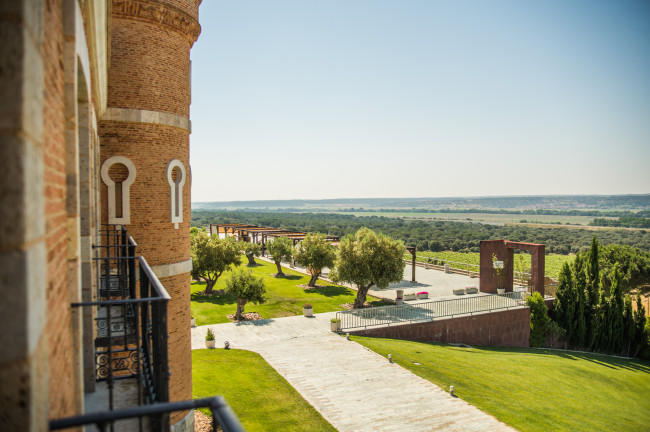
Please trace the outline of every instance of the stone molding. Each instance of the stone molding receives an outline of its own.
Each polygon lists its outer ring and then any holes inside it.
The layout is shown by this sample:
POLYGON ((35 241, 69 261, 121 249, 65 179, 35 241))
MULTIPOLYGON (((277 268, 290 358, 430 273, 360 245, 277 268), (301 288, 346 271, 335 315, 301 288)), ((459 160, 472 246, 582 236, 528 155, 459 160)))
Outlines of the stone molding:
POLYGON ((102 117, 102 121, 111 121, 153 124, 179 128, 191 133, 191 122, 189 118, 169 113, 145 110, 108 107, 102 117))
POLYGON ((192 263, 191 259, 183 261, 174 263, 155 266, 151 267, 155 275, 160 279, 175 276, 180 274, 189 273, 192 269, 192 263))
POLYGON ((201 31, 201 28, 197 20, 180 9, 166 4, 162 4, 152 0, 118 0, 113 3, 112 15, 117 18, 124 18, 157 24, 161 24, 184 34, 188 39, 191 45, 196 41, 201 31))

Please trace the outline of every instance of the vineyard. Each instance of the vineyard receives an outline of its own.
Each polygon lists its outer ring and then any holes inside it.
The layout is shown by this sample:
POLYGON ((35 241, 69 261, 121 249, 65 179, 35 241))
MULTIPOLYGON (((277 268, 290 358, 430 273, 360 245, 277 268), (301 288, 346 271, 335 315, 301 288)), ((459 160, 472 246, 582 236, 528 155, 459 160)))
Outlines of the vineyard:
MULTIPOLYGON (((442 264, 447 263, 453 268, 466 271, 468 270, 477 272, 480 258, 479 253, 471 252, 439 252, 417 251, 417 261, 422 262, 428 262, 432 264, 442 264)), ((548 254, 545 259, 545 275, 553 279, 557 279, 561 268, 564 262, 570 262, 574 259, 572 255, 566 255, 548 254)), ((530 271, 531 259, 530 254, 524 253, 519 254, 515 254, 514 270, 520 272, 528 273, 530 271)), ((404 259, 411 259, 411 254, 406 254, 404 259)))

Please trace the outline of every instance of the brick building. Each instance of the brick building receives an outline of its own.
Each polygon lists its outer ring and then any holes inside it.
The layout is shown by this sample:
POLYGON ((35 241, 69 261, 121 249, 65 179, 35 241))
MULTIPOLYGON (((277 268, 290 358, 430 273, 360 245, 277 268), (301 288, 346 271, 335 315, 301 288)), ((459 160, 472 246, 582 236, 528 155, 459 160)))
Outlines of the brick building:
MULTIPOLYGON (((48 430, 48 421, 88 413, 88 396, 99 392, 109 372, 112 377, 123 363, 141 379, 145 367, 171 373, 159 390, 139 396, 140 401, 188 400, 192 397, 191 373, 189 275, 190 167, 189 163, 190 50, 199 35, 198 8, 201 0, 16 0, 0 2, 0 149, 2 213, 0 220, 0 318, 0 430, 48 430), (127 301, 147 297, 155 300, 135 304, 127 301), (117 305, 98 304, 111 300, 117 305)), ((186 410, 170 414, 172 430, 192 429, 193 412, 186 410)))

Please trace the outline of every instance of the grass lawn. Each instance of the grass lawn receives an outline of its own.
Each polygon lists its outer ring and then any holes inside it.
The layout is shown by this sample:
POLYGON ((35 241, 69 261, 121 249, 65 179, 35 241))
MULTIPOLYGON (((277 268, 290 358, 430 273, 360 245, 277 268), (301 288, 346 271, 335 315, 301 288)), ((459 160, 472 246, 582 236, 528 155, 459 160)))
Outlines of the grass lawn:
POLYGON ((192 360, 193 398, 199 398, 223 395, 232 408, 247 431, 335 431, 335 429, 257 353, 243 350, 202 349, 192 351, 192 360))
MULTIPOLYGON (((305 303, 311 303, 315 313, 321 313, 342 310, 340 305, 344 303, 352 303, 356 297, 356 291, 320 280, 316 283, 324 286, 311 289, 303 289, 299 285, 306 285, 309 281, 309 276, 284 268, 285 278, 275 278, 271 275, 277 272, 276 265, 257 259, 259 265, 255 267, 240 266, 243 270, 250 269, 257 277, 263 277, 266 288, 266 303, 259 305, 250 303, 246 305, 245 312, 257 312, 265 318, 275 318, 302 314, 302 308, 305 303)), ((202 296, 197 293, 205 290, 205 284, 201 282, 193 282, 191 289, 191 311, 196 320, 197 325, 216 324, 230 322, 226 315, 235 313, 236 307, 236 298, 228 294, 220 296, 202 296)), ((230 276, 230 272, 224 272, 213 289, 225 289, 225 282, 230 276)), ((375 305, 393 304, 368 295, 368 301, 375 305)))
POLYGON ((362 337, 351 338, 383 356, 392 353, 393 361, 446 390, 453 384, 457 396, 521 431, 647 431, 650 427, 650 362, 566 351, 492 347, 474 348, 462 348, 445 345, 362 337))

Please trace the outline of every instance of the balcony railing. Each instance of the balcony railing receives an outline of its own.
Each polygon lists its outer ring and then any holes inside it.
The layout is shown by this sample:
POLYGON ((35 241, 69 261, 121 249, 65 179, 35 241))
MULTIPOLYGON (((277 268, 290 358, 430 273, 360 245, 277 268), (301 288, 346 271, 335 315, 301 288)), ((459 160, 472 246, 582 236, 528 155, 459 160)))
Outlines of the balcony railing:
POLYGON ((168 325, 167 314, 168 303, 171 298, 144 258, 135 254, 137 245, 124 228, 110 227, 101 231, 102 244, 94 246, 97 271, 97 301, 73 303, 72 307, 81 308, 93 317, 94 329, 83 329, 94 333, 95 381, 105 382, 108 390, 108 411, 93 413, 52 421, 49 426, 52 430, 84 425, 96 424, 99 430, 115 430, 114 422, 123 419, 137 419, 137 430, 169 431, 169 413, 199 407, 211 408, 215 422, 224 430, 242 430, 236 417, 222 398, 198 401, 190 401, 169 403, 168 325), (116 393, 114 388, 117 381, 135 377, 137 384, 137 394, 132 407, 119 409, 115 399, 125 395, 116 393))
POLYGON ((159 403, 156 404, 90 414, 50 421, 49 426, 52 431, 91 425, 95 425, 100 432, 104 432, 117 421, 138 418, 141 425, 145 419, 153 420, 158 419, 162 416, 168 416, 170 412, 182 411, 200 408, 207 408, 211 411, 213 431, 217 431, 218 426, 222 432, 244 432, 242 425, 230 407, 221 396, 178 402, 159 403))

